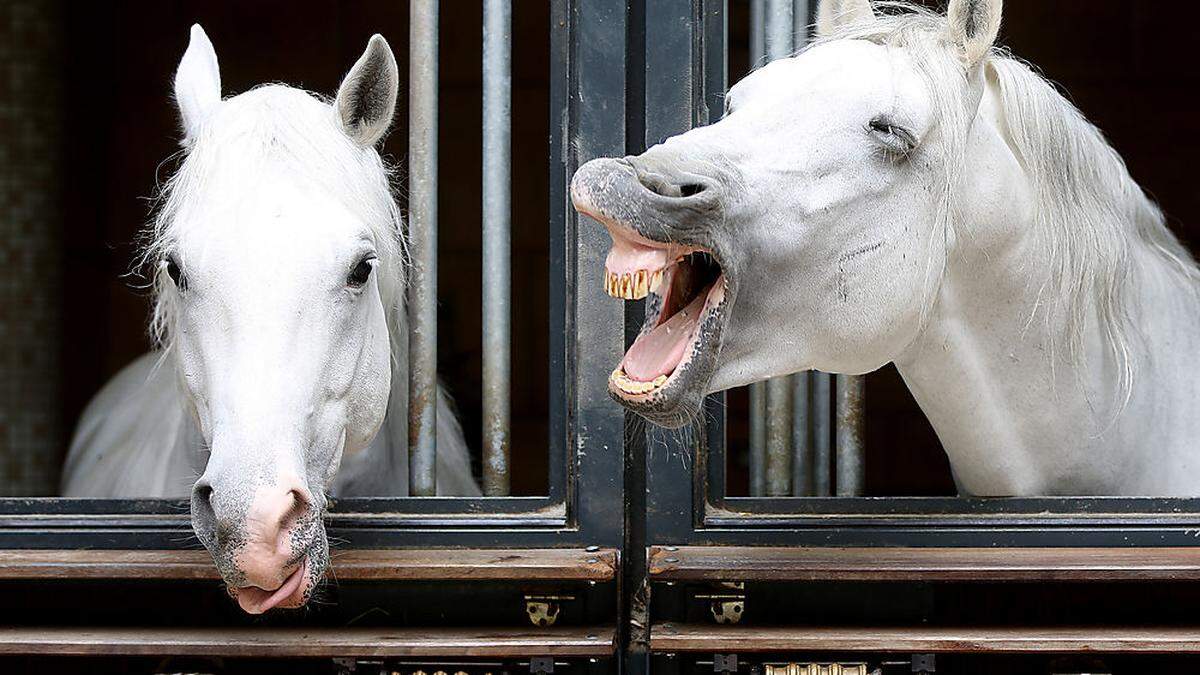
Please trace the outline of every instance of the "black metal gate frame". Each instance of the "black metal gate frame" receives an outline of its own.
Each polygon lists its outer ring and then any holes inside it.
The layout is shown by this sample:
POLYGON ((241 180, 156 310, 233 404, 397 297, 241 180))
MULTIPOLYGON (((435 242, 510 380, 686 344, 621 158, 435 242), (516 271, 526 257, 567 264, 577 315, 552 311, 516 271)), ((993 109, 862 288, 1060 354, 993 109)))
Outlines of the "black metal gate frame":
MULTIPOLYGON (((549 485, 546 497, 349 499, 335 503, 328 518, 329 533, 346 547, 387 548, 454 547, 534 548, 595 546, 621 548, 623 571, 618 590, 628 671, 645 669, 645 645, 629 631, 630 619, 645 611, 646 550, 649 545, 896 546, 1188 546, 1200 543, 1200 499, 1122 498, 960 499, 942 498, 725 498, 724 396, 709 397, 704 426, 679 435, 648 427, 608 400, 606 378, 641 322, 640 306, 612 301, 603 292, 602 275, 608 237, 596 223, 582 222, 571 206, 566 187, 576 167, 591 158, 639 153, 655 142, 720 117, 726 85, 726 0, 552 0, 551 23, 550 251, 550 391, 549 485)), ((196 548, 184 501, 21 499, 0 499, 0 549, 114 548, 165 549, 196 548)))

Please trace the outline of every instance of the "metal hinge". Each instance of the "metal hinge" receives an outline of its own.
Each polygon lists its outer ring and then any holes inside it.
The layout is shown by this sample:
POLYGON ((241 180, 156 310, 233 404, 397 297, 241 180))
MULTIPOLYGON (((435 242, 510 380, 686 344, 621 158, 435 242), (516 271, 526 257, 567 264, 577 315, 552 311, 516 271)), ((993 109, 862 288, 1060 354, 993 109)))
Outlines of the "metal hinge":
POLYGON ((923 654, 913 654, 911 661, 912 666, 911 671, 921 675, 928 675, 936 672, 936 662, 935 655, 931 653, 925 653, 923 654))
POLYGON ((561 603, 575 600, 575 596, 563 595, 524 595, 526 615, 534 626, 544 627, 553 626, 559 615, 561 608, 561 603))
POLYGON ((740 622, 746 607, 745 582, 722 582, 717 585, 718 592, 709 594, 698 594, 694 597, 698 599, 708 600, 710 604, 710 611, 715 621, 720 624, 736 624, 740 622))

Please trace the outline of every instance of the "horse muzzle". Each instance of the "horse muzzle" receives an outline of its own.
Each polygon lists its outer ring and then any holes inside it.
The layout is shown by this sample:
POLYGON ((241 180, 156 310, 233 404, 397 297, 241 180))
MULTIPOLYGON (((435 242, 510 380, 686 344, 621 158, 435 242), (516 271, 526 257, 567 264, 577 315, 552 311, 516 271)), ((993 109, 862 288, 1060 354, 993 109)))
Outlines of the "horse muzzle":
POLYGON ((660 426, 681 427, 697 417, 717 364, 721 339, 736 288, 733 277, 726 273, 714 243, 714 224, 721 219, 721 191, 717 180, 687 173, 667 173, 643 165, 641 159, 596 159, 580 167, 572 181, 571 192, 575 209, 603 224, 614 242, 606 261, 605 288, 608 295, 626 300, 646 300, 646 316, 641 333, 609 377, 609 394, 619 403, 660 426))
POLYGON ((321 517, 322 506, 315 503, 308 491, 297 483, 283 482, 281 486, 259 486, 253 489, 248 500, 239 498, 238 485, 219 486, 202 477, 193 490, 192 517, 194 530, 211 554, 230 594, 247 613, 260 614, 274 608, 298 608, 307 603, 324 572, 328 559, 328 545, 321 517))

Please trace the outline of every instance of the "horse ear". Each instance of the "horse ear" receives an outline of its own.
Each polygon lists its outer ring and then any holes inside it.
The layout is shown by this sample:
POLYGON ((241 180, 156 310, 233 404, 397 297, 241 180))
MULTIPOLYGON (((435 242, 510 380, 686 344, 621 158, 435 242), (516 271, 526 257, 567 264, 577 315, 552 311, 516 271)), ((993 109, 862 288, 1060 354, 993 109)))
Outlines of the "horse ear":
POLYGON ((962 57, 968 70, 972 69, 983 60, 994 43, 998 35, 1001 23, 1003 0, 951 0, 948 9, 948 27, 951 40, 960 48, 962 57))
POLYGON ((191 145, 202 123, 221 101, 220 73, 216 53, 210 40, 199 24, 195 24, 191 27, 189 44, 181 60, 175 75, 174 84, 175 99, 181 115, 184 134, 183 145, 191 145))
POLYGON ((867 23, 875 21, 875 15, 870 0, 821 0, 817 12, 817 36, 829 36, 839 29, 850 25, 867 23))
POLYGON ((370 38, 366 49, 347 75, 339 87, 334 105, 344 132, 361 147, 371 147, 385 135, 392 120, 397 98, 399 80, 398 69, 394 55, 387 42, 381 35, 377 34, 370 38))

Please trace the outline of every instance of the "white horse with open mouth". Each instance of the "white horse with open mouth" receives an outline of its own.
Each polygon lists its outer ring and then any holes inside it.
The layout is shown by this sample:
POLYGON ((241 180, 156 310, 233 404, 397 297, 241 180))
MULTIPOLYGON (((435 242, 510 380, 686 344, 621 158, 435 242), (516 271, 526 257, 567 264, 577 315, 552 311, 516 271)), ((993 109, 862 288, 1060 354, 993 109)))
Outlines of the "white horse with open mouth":
POLYGON ((667 140, 637 157, 593 160, 580 168, 571 184, 575 207, 607 226, 614 243, 607 262, 609 294, 628 299, 649 297, 645 328, 610 378, 610 393, 625 406, 663 425, 679 426, 695 415, 704 394, 806 369, 858 375, 894 362, 943 442, 961 492, 980 495, 1200 495, 1200 361, 1200 272, 1099 131, 1032 69, 993 46, 1001 18, 1002 0, 951 0, 947 17, 912 8, 876 15, 868 0, 824 0, 819 7, 819 41, 801 54, 766 65, 730 89, 723 120, 667 140))
MULTIPOLYGON (((375 147, 391 125, 399 79, 394 56, 383 37, 375 35, 330 102, 283 85, 262 86, 222 101, 216 54, 201 27, 195 25, 174 82, 188 155, 167 188, 146 255, 156 265, 154 333, 163 349, 142 357, 116 376, 90 404, 77 428, 61 482, 65 496, 112 497, 190 497, 193 529, 212 554, 230 592, 247 612, 304 605, 324 572, 330 555, 322 519, 329 491, 338 496, 391 496, 407 494, 407 342, 401 221, 390 190, 389 174, 375 147)), ((440 494, 478 495, 462 433, 444 400, 439 401, 437 488, 440 494)))

